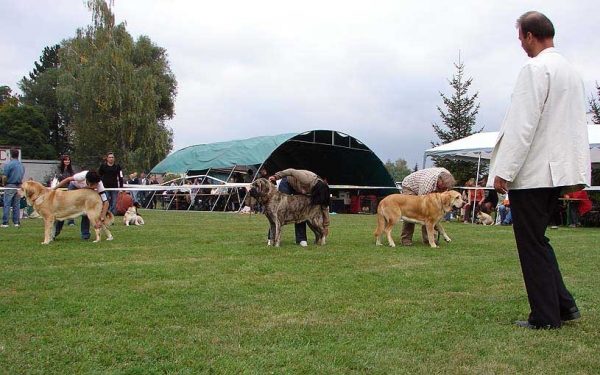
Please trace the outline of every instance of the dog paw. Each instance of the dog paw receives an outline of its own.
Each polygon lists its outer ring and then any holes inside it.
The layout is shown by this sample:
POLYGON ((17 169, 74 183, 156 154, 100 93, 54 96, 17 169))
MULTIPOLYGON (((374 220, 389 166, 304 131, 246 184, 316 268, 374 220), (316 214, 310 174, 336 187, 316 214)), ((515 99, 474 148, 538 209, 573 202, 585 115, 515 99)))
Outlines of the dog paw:
POLYGON ((115 238, 112 236, 110 237, 109 237, 105 240, 107 241, 111 241, 115 238))
POLYGON ((395 243, 391 243, 393 244, 389 244, 390 247, 396 247, 395 243))
POLYGON ((101 241, 99 240, 94 240, 93 243, 97 243, 101 241))

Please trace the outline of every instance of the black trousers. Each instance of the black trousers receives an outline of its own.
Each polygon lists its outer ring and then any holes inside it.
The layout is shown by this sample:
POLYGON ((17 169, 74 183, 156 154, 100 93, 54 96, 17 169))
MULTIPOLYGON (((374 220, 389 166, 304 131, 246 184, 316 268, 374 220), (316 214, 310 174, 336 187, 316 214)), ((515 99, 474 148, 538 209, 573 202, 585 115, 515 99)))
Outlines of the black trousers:
POLYGON ((553 212, 558 204, 561 188, 540 188, 534 189, 510 190, 510 197, 513 225, 522 271, 531 310, 529 317, 529 323, 539 326, 549 326, 557 328, 561 326, 561 315, 567 314, 569 309, 576 306, 574 298, 564 284, 554 251, 545 233, 547 227, 551 221, 553 212))

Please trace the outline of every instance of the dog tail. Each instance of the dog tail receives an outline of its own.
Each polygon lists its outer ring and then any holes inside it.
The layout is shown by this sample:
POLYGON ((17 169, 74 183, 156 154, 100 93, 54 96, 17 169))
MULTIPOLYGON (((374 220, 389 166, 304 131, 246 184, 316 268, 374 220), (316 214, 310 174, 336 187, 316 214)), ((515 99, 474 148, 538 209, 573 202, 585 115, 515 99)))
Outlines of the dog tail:
POLYGON ((386 225, 386 219, 384 213, 383 207, 379 207, 377 211, 378 220, 378 224, 377 228, 374 233, 374 237, 378 238, 384 229, 386 225))
POLYGON ((104 223, 105 226, 109 226, 113 224, 115 218, 113 213, 109 211, 106 215, 106 219, 104 223))

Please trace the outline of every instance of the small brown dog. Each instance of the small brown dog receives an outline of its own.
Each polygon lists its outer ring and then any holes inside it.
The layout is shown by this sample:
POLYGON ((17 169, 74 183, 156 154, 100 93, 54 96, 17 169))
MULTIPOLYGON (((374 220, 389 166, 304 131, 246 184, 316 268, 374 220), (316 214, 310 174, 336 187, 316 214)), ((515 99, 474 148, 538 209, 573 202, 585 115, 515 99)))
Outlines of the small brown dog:
MULTIPOLYGON (((19 193, 20 197, 25 197, 28 203, 41 215, 44 220, 45 228, 44 244, 49 244, 54 238, 54 233, 55 221, 60 220, 64 220, 77 217, 86 214, 91 223, 98 223, 102 211, 103 203, 98 193, 94 190, 86 188, 82 189, 66 191, 58 190, 49 190, 38 182, 32 181, 28 181, 23 183, 19 193)), ((102 224, 101 228, 95 228, 96 238, 95 242, 99 242, 101 229, 107 234, 107 240, 112 240, 113 237, 108 228, 114 222, 114 216, 109 211, 106 215, 106 220, 102 224)))
POLYGON ((460 208, 464 203, 460 193, 452 190, 441 193, 432 193, 419 196, 415 195, 393 194, 386 197, 379 204, 377 212, 378 216, 378 226, 374 234, 376 238, 376 245, 381 245, 381 237, 384 232, 387 236, 389 246, 396 247, 391 235, 392 229, 401 219, 408 222, 421 224, 426 226, 430 246, 434 248, 437 247, 434 236, 434 229, 439 231, 447 243, 451 241, 440 222, 444 217, 446 212, 449 212, 456 208, 460 208))

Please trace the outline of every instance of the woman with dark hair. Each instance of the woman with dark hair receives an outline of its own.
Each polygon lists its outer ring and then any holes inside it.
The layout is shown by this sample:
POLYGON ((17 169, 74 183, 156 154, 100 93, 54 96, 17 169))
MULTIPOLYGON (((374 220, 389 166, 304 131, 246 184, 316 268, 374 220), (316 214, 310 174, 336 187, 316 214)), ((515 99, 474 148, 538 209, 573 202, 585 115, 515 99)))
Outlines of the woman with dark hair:
POLYGON ((71 163, 71 159, 69 155, 63 155, 58 169, 57 177, 59 181, 63 181, 62 180, 75 174, 75 172, 71 163))
MULTIPOLYGON (((72 165, 70 155, 63 155, 58 169, 57 176, 56 176, 59 182, 69 177, 74 176, 75 172, 72 165)), ((68 219, 66 223, 70 226, 75 226, 74 219, 68 219)))

